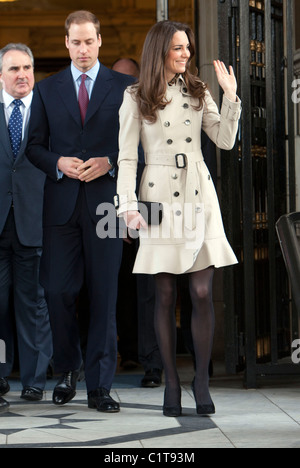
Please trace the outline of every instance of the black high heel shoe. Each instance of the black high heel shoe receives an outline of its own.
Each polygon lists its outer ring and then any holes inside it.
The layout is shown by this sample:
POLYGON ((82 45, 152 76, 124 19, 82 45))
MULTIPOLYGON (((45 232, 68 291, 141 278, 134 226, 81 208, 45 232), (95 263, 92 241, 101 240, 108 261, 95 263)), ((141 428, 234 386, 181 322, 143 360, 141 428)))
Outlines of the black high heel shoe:
POLYGON ((196 406, 197 414, 203 416, 213 415, 216 413, 215 406, 213 403, 213 402, 210 404, 201 405, 203 404, 197 404, 195 392, 195 378, 192 383, 192 389, 196 403, 197 407, 196 406))
MULTIPOLYGON (((163 412, 164 416, 169 417, 178 417, 182 415, 182 409, 181 404, 173 406, 167 406, 164 402, 163 408, 163 412)), ((166 401, 166 391, 165 389, 164 401, 166 401)), ((180 399, 181 397, 181 390, 180 392, 180 399)))

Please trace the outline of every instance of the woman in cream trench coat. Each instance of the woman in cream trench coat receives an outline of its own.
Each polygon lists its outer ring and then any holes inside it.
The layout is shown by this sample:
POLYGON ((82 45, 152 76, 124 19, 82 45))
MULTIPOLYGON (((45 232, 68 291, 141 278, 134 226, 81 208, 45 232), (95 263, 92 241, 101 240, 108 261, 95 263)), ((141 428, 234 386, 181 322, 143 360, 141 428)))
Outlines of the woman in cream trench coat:
POLYGON ((194 36, 189 27, 180 23, 164 21, 155 25, 147 35, 142 56, 140 81, 137 85, 125 91, 124 101, 120 111, 120 143, 117 206, 119 216, 123 216, 128 227, 140 231, 140 246, 135 264, 134 273, 155 274, 156 289, 155 324, 157 339, 164 367, 166 387, 163 411, 165 416, 181 416, 181 388, 176 366, 176 322, 175 318, 176 294, 176 275, 185 273, 189 275, 191 297, 193 305, 192 322, 192 331, 196 360, 196 376, 193 382, 193 388, 198 415, 212 414, 216 411, 209 392, 208 367, 211 355, 214 329, 214 316, 212 298, 212 284, 214 268, 234 264, 237 260, 225 236, 218 200, 212 179, 204 162, 201 150, 201 128, 218 147, 228 150, 234 146, 241 106, 236 94, 237 85, 232 67, 229 74, 223 63, 218 61, 214 63, 218 80, 224 92, 221 114, 203 83, 189 71, 190 62, 195 52, 194 36), (138 148, 140 140, 143 146, 146 166, 141 180, 139 200, 163 203, 163 218, 160 225, 147 225, 142 215, 138 210, 138 198, 136 194, 136 180, 138 157, 138 148))
POLYGON ((225 236, 219 205, 213 182, 203 158, 201 150, 201 127, 218 147, 227 150, 232 148, 235 141, 240 113, 240 102, 232 103, 224 96, 221 114, 211 96, 207 91, 205 101, 205 108, 200 111, 193 110, 195 103, 188 93, 182 76, 179 76, 175 84, 167 87, 167 100, 172 102, 164 109, 158 112, 158 120, 154 125, 139 120, 137 105, 129 91, 125 92, 125 97, 120 112, 120 147, 119 164, 120 168, 117 191, 120 199, 119 214, 129 211, 137 210, 136 183, 136 176, 138 156, 137 151, 137 142, 140 137, 144 149, 146 166, 141 182, 139 200, 164 203, 163 218, 161 226, 150 226, 140 231, 140 245, 134 269, 134 273, 155 274, 162 272, 181 274, 204 269, 212 265, 218 268, 236 263, 236 258, 225 236))

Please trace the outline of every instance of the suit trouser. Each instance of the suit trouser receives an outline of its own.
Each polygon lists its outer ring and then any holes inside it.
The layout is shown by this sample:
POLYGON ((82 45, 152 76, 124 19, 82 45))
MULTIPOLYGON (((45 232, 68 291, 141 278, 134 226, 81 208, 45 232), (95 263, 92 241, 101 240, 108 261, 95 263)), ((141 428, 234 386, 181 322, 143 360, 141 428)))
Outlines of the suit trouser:
POLYGON ((46 381, 47 370, 52 354, 52 339, 48 311, 43 290, 39 282, 39 273, 41 253, 41 248, 24 247, 19 241, 15 225, 13 208, 12 207, 3 231, 0 237, 0 339, 6 342, 6 364, 0 364, 0 377, 8 377, 12 371, 14 360, 14 330, 12 312, 12 305, 9 298, 13 297, 15 317, 18 341, 20 370, 20 376, 23 387, 30 386, 44 389, 46 381))
POLYGON ((81 185, 75 210, 69 222, 62 226, 49 226, 44 228, 44 245, 41 269, 41 282, 44 287, 48 305, 53 336, 54 354, 54 367, 57 372, 62 373, 79 369, 82 361, 82 356, 80 346, 80 336, 76 312, 76 303, 85 278, 88 291, 90 311, 90 320, 85 365, 85 374, 88 393, 100 387, 110 390, 112 385, 117 363, 116 300, 117 302, 118 276, 122 254, 122 240, 113 238, 99 239, 96 233, 96 226, 90 217, 85 194, 84 184, 81 185))
POLYGON ((129 244, 125 242, 123 244, 123 253, 121 267, 119 275, 118 300, 117 303, 117 319, 118 343, 118 348, 121 358, 121 362, 129 360, 138 361, 138 327, 137 304, 137 287, 136 276, 132 272, 136 254, 135 244, 129 244))
POLYGON ((155 283, 154 276, 149 275, 137 274, 138 308, 138 341, 139 361, 146 372, 152 369, 163 369, 160 353, 157 342, 154 324, 155 294, 155 283))

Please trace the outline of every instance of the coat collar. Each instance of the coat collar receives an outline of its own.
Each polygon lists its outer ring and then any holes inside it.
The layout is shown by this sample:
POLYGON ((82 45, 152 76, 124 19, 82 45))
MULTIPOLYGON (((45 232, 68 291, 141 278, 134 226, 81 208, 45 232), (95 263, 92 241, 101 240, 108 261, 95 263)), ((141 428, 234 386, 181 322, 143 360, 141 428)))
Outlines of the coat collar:
POLYGON ((180 90, 181 93, 186 96, 191 96, 189 92, 188 93, 188 88, 185 81, 184 76, 181 74, 179 74, 174 77, 171 83, 168 83, 168 89, 169 91, 176 90, 180 90))

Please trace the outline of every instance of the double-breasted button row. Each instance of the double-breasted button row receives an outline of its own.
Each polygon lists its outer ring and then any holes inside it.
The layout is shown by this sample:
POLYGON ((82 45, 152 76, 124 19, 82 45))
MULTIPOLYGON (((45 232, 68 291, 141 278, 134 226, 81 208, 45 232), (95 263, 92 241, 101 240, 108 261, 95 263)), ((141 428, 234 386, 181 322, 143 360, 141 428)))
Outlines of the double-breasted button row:
MULTIPOLYGON (((191 122, 190 118, 186 118, 183 123, 186 127, 187 127, 191 126, 192 122, 191 122)), ((165 128, 170 128, 171 126, 171 122, 169 121, 165 121, 163 125, 164 125, 165 128)), ((169 138, 166 143, 170 146, 174 143, 173 139, 169 138)), ((189 109, 190 107, 191 106, 187 103, 184 103, 182 107, 185 109, 189 109)), ((193 141, 191 137, 188 137, 185 139, 186 143, 190 143, 193 141)), ((187 92, 187 89, 183 88, 183 92, 187 92)))
MULTIPOLYGON (((190 126, 191 125, 191 121, 190 119, 186 119, 184 122, 184 123, 186 126, 190 126)), ((165 121, 167 122, 164 122, 164 126, 167 128, 168 128, 172 125, 171 124, 169 121, 165 121)))
MULTIPOLYGON (((187 137, 185 141, 188 143, 191 143, 192 142, 192 138, 191 137, 187 137)), ((175 142, 171 139, 168 139, 167 142, 168 145, 171 145, 175 142)))
MULTIPOLYGON (((181 194, 177 191, 173 194, 175 198, 178 198, 180 195, 181 194)), ((153 188, 155 186, 154 182, 149 182, 148 186, 151 188, 153 188)), ((177 175, 175 178, 173 175, 173 179, 177 179, 177 175)))

